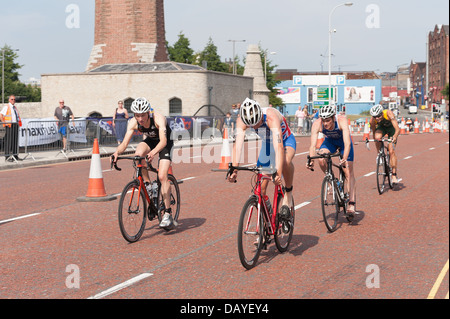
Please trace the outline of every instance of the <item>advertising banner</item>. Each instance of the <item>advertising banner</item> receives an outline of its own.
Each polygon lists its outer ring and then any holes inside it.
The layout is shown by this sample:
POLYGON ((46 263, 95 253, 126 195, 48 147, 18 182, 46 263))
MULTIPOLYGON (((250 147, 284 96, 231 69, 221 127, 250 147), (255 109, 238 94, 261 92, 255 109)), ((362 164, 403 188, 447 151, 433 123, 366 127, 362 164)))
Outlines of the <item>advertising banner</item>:
POLYGON ((346 86, 345 89, 344 103, 374 103, 375 101, 375 86, 367 86, 363 87, 361 86, 357 87, 353 86, 346 86))

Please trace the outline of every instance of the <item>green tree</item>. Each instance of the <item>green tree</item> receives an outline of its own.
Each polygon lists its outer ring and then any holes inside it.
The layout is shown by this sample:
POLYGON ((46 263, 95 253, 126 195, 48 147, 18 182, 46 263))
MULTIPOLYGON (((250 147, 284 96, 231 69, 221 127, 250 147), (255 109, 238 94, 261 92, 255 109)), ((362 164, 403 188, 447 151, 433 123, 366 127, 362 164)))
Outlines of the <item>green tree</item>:
POLYGON ((190 47, 190 42, 188 38, 187 39, 183 33, 184 32, 180 32, 178 36, 178 39, 176 43, 175 42, 173 46, 168 46, 169 58, 171 61, 190 64, 193 64, 195 59, 194 52, 190 47))
POLYGON ((4 76, 4 97, 5 101, 8 96, 13 94, 17 97, 23 97, 22 101, 27 102, 39 102, 41 99, 41 89, 35 86, 30 85, 26 85, 20 82, 19 77, 20 75, 18 71, 24 66, 19 64, 14 61, 18 58, 18 54, 10 46, 6 45, 0 49, 1 53, 0 58, 0 66, 4 62, 4 74, 1 75, 4 76), (4 61, 2 60, 4 56, 4 61))
POLYGON ((202 65, 203 61, 207 61, 207 69, 212 71, 225 72, 229 73, 229 65, 221 61, 221 57, 218 55, 217 50, 217 46, 215 46, 211 37, 210 37, 208 42, 204 50, 199 53, 198 58, 196 62, 200 65, 202 65))

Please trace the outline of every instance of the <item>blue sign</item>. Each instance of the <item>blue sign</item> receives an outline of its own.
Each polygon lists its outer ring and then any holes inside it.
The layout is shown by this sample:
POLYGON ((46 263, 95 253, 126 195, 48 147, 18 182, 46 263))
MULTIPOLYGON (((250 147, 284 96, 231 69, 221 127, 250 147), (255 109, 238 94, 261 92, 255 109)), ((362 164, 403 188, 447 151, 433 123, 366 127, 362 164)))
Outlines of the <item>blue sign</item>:
POLYGON ((345 85, 345 76, 343 75, 338 75, 340 76, 336 76, 336 85, 345 85))
POLYGON ((302 85, 302 77, 300 76, 294 76, 293 79, 293 85, 302 85))

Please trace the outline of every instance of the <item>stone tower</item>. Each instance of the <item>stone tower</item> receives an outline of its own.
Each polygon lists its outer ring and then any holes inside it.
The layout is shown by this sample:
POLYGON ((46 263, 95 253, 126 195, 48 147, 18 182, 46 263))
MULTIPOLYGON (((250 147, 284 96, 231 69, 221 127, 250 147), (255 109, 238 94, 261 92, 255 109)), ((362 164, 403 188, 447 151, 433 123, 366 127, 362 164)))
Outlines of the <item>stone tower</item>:
POLYGON ((267 88, 261 59, 259 46, 253 44, 248 46, 245 67, 243 76, 253 77, 253 99, 259 103, 263 107, 269 107, 269 96, 270 90, 267 88))
POLYGON ((95 0, 95 32, 94 45, 88 63, 86 70, 87 71, 102 65, 109 64, 132 63, 141 63, 164 62, 169 60, 166 46, 165 33, 164 10, 164 0, 95 0))

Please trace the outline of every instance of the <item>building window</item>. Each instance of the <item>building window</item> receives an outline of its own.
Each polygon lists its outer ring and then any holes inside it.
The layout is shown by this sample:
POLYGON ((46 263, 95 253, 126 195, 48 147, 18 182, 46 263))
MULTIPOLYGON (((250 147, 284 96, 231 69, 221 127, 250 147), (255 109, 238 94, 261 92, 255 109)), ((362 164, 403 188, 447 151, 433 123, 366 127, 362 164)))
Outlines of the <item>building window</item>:
POLYGON ((181 116, 182 114, 182 103, 181 99, 177 98, 173 98, 169 100, 169 116, 181 116))

